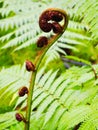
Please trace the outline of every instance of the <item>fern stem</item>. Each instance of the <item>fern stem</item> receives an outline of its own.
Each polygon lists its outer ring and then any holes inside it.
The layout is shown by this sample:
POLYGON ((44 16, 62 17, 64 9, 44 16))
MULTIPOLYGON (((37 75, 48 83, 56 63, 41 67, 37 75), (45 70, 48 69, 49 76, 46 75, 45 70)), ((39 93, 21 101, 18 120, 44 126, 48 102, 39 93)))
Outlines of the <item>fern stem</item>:
POLYGON ((48 50, 59 38, 64 32, 68 24, 68 17, 67 13, 63 10, 54 8, 49 8, 51 9, 47 9, 50 10, 57 11, 61 13, 63 15, 64 19, 64 23, 62 27, 63 27, 62 32, 55 35, 48 41, 48 45, 42 48, 41 53, 37 58, 36 56, 35 62, 34 62, 36 67, 36 71, 34 72, 32 72, 31 77, 30 85, 29 90, 27 102, 26 118, 27 123, 26 121, 25 125, 25 130, 29 130, 30 128, 30 115, 31 113, 32 99, 34 87, 36 77, 37 79, 36 75, 42 60, 44 56, 48 50))
POLYGON ((32 72, 31 75, 30 83, 28 96, 27 101, 27 106, 26 113, 26 117, 25 130, 29 130, 30 126, 30 117, 31 111, 32 99, 34 86, 36 74, 36 72, 32 72))

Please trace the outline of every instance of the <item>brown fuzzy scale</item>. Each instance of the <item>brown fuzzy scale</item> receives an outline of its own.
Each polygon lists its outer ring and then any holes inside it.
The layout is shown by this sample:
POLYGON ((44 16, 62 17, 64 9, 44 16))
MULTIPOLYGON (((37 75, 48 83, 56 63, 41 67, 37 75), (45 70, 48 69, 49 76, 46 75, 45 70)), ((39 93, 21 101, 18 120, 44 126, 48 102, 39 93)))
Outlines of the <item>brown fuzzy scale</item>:
POLYGON ((35 67, 32 62, 27 60, 26 63, 26 67, 27 71, 31 72, 29 71, 35 71, 35 67))
POLYGON ((43 13, 40 17, 40 19, 46 20, 47 21, 51 20, 51 15, 52 11, 47 11, 43 13))
POLYGON ((52 25, 54 34, 55 33, 61 33, 62 31, 62 26, 58 23, 57 22, 53 22, 52 25))
POLYGON ((21 97, 25 95, 26 94, 28 94, 28 88, 24 86, 23 87, 19 89, 18 95, 21 97))
POLYGON ((63 20, 63 18, 62 14, 56 11, 51 11, 51 20, 56 21, 54 22, 59 22, 63 20))
POLYGON ((20 122, 23 121, 23 115, 18 113, 16 113, 15 116, 16 120, 20 122))
POLYGON ((42 36, 38 39, 37 43, 37 47, 41 47, 39 48, 43 47, 43 46, 48 44, 48 39, 46 38, 48 37, 42 36))

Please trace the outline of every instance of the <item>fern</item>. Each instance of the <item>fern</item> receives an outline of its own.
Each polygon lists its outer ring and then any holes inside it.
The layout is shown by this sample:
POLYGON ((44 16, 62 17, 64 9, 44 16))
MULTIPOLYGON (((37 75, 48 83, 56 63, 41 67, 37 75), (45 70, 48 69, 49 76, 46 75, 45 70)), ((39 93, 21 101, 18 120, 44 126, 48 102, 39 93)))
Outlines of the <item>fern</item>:
MULTIPOLYGON (((75 126, 81 123, 79 129, 85 129, 89 128, 89 123, 93 124, 92 129, 98 128, 97 120, 98 118, 98 113, 97 109, 98 99, 97 90, 98 92, 98 86, 96 83, 97 80, 95 80, 94 72, 92 70, 89 66, 85 66, 81 68, 75 67, 73 67, 68 70, 67 70, 60 75, 59 70, 57 71, 50 70, 45 73, 45 68, 40 69, 37 75, 37 76, 34 93, 32 109, 32 114, 31 125, 32 129, 37 129, 39 128, 47 130, 56 129, 61 130, 66 129, 74 129, 75 126), (33 126, 34 122, 41 122, 40 120, 42 118, 42 122, 39 127, 36 123, 33 126)), ((14 128, 12 129, 17 128, 19 124, 18 123, 16 128, 16 122, 13 116, 15 112, 12 112, 12 117, 10 112, 4 115, 9 114, 11 119, 12 119, 7 127, 6 123, 7 124, 8 122, 6 120, 0 124, 0 128, 9 128, 7 129, 14 128)), ((22 110, 24 106, 25 108, 25 98, 20 98, 19 99, 17 94, 16 94, 17 101, 13 98, 14 105, 17 104, 16 107, 17 108, 21 106, 22 110)), ((6 72, 6 74, 9 70, 10 74, 10 79, 14 79, 13 78, 13 68, 16 68, 16 70, 21 71, 21 69, 18 65, 9 69, 6 69, 2 70, 0 74, 6 72)), ((7 89, 6 87, 6 82, 3 86, 3 88, 6 88, 6 91, 10 89, 14 98, 14 93, 16 93, 15 88, 18 89, 18 87, 12 87, 11 88, 12 84, 11 83, 7 89)), ((17 81, 17 77, 15 76, 16 79, 12 85, 17 86, 18 81, 21 81, 21 85, 25 85, 24 80, 22 80, 22 75, 17 81)), ((0 85, 3 80, 4 75, 0 76, 0 85)), ((97 69, 98 71, 98 65, 92 67, 96 68, 95 72, 97 69)), ((27 75, 23 70, 23 78, 25 73, 26 76, 27 75)), ((9 75, 9 72, 7 76, 6 79, 7 79, 9 75)), ((7 98, 8 93, 5 93, 7 98)), ((25 82, 28 82, 27 78, 25 82)), ((0 103, 1 101, 3 99, 0 99, 0 103)), ((12 80, 11 81, 8 82, 12 82, 12 80)))
POLYGON ((14 66, 10 69, 11 68, 6 69, 6 72, 4 68, 0 73, 0 109, 1 109, 0 113, 7 111, 10 111, 15 105, 17 98, 18 93, 17 92, 17 88, 18 90, 21 86, 26 85, 28 86, 29 85, 28 82, 30 77, 27 72, 25 72, 24 67, 22 68, 19 66, 14 66), (13 75, 13 70, 16 73, 14 74, 13 75), (4 75, 4 77, 1 76, 4 75), (6 85, 5 86, 5 87, 2 86, 6 85), (21 71, 21 75, 20 73, 21 71), (24 76, 25 73, 25 77, 24 76))
MULTIPOLYGON (((41 62, 40 67, 36 76, 33 96, 32 101, 32 108, 30 124, 31 124, 30 129, 33 130, 76 130, 74 129, 83 130, 98 130, 98 64, 97 66, 98 58, 98 44, 97 46, 98 38, 98 31, 97 24, 98 19, 97 15, 98 9, 98 2, 95 0, 73 0, 60 1, 50 0, 41 0, 43 1, 35 0, 21 0, 5 0, 0 0, 0 51, 0 63, 2 64, 2 58, 3 56, 7 64, 8 60, 9 62, 8 56, 13 59, 13 62, 18 64, 24 62, 24 58, 30 59, 34 60, 35 56, 39 50, 36 46, 36 42, 39 37, 44 35, 50 38, 54 34, 51 31, 50 34, 43 33, 40 29, 38 25, 38 19, 41 12, 48 7, 57 7, 62 9, 67 10, 69 17, 69 22, 67 30, 62 36, 48 51, 41 62), (74 63, 78 63, 82 65, 79 65, 74 63), (96 65, 92 65, 93 62, 96 65), (7 51, 7 54, 4 53, 7 51)), ((31 74, 25 71, 25 65, 14 65, 8 68, 2 67, 0 70, 0 130, 12 130, 17 129, 21 130, 25 128, 23 122, 17 122, 15 118, 15 113, 19 112, 25 115, 26 105, 26 96, 19 98, 18 91, 21 86, 25 86, 29 87, 31 74)), ((7 65, 3 62, 4 66, 7 65)))

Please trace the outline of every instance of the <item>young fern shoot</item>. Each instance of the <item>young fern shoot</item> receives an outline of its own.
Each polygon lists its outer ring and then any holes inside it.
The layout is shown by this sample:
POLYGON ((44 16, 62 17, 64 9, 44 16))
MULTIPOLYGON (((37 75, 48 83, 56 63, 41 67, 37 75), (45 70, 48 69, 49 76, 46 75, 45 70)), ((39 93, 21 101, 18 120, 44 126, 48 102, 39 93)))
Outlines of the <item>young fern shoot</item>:
POLYGON ((67 27, 68 23, 68 16, 66 12, 64 10, 56 8, 50 8, 46 10, 41 14, 41 15, 39 19, 39 25, 42 31, 46 32, 47 33, 51 31, 53 31, 54 35, 50 38, 48 39, 47 37, 43 36, 39 37, 38 41, 37 42, 37 47, 41 48, 40 49, 40 53, 36 56, 34 63, 33 63, 30 61, 26 61, 26 68, 28 72, 29 70, 32 74, 31 75, 30 85, 29 88, 27 92, 27 104, 26 115, 25 120, 27 120, 23 123, 25 123, 25 130, 30 130, 30 117, 31 113, 32 99, 34 87, 36 77, 37 71, 44 56, 48 50, 59 38, 64 32, 67 27))

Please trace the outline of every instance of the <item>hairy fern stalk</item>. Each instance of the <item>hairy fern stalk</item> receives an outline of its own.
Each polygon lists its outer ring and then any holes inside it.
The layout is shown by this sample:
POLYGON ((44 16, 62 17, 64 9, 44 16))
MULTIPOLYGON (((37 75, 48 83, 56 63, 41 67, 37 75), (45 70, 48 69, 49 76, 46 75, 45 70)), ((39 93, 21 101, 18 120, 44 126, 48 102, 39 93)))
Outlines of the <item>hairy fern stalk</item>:
POLYGON ((64 33, 47 52, 43 58, 36 75, 34 87, 34 91, 32 100, 31 111, 30 126, 30 130, 98 130, 98 27, 98 16, 97 18, 98 10, 98 4, 97 0, 82 0, 84 1, 76 0, 62 0, 57 2, 56 0, 15 0, 0 0, 0 130, 24 130, 24 122, 19 122, 15 119, 15 115, 17 112, 22 114, 25 118, 26 107, 27 103, 27 94, 23 97, 19 97, 18 93, 19 89, 23 86, 27 86, 29 89, 31 73, 26 71, 24 63, 26 59, 30 59, 33 63, 35 60, 35 56, 40 54, 40 52, 36 45, 36 42, 39 37, 44 35, 49 38, 54 34, 51 31, 49 34, 41 31, 38 24, 38 20, 41 12, 45 10, 50 7, 55 7, 68 11, 69 21, 67 29, 64 33))

